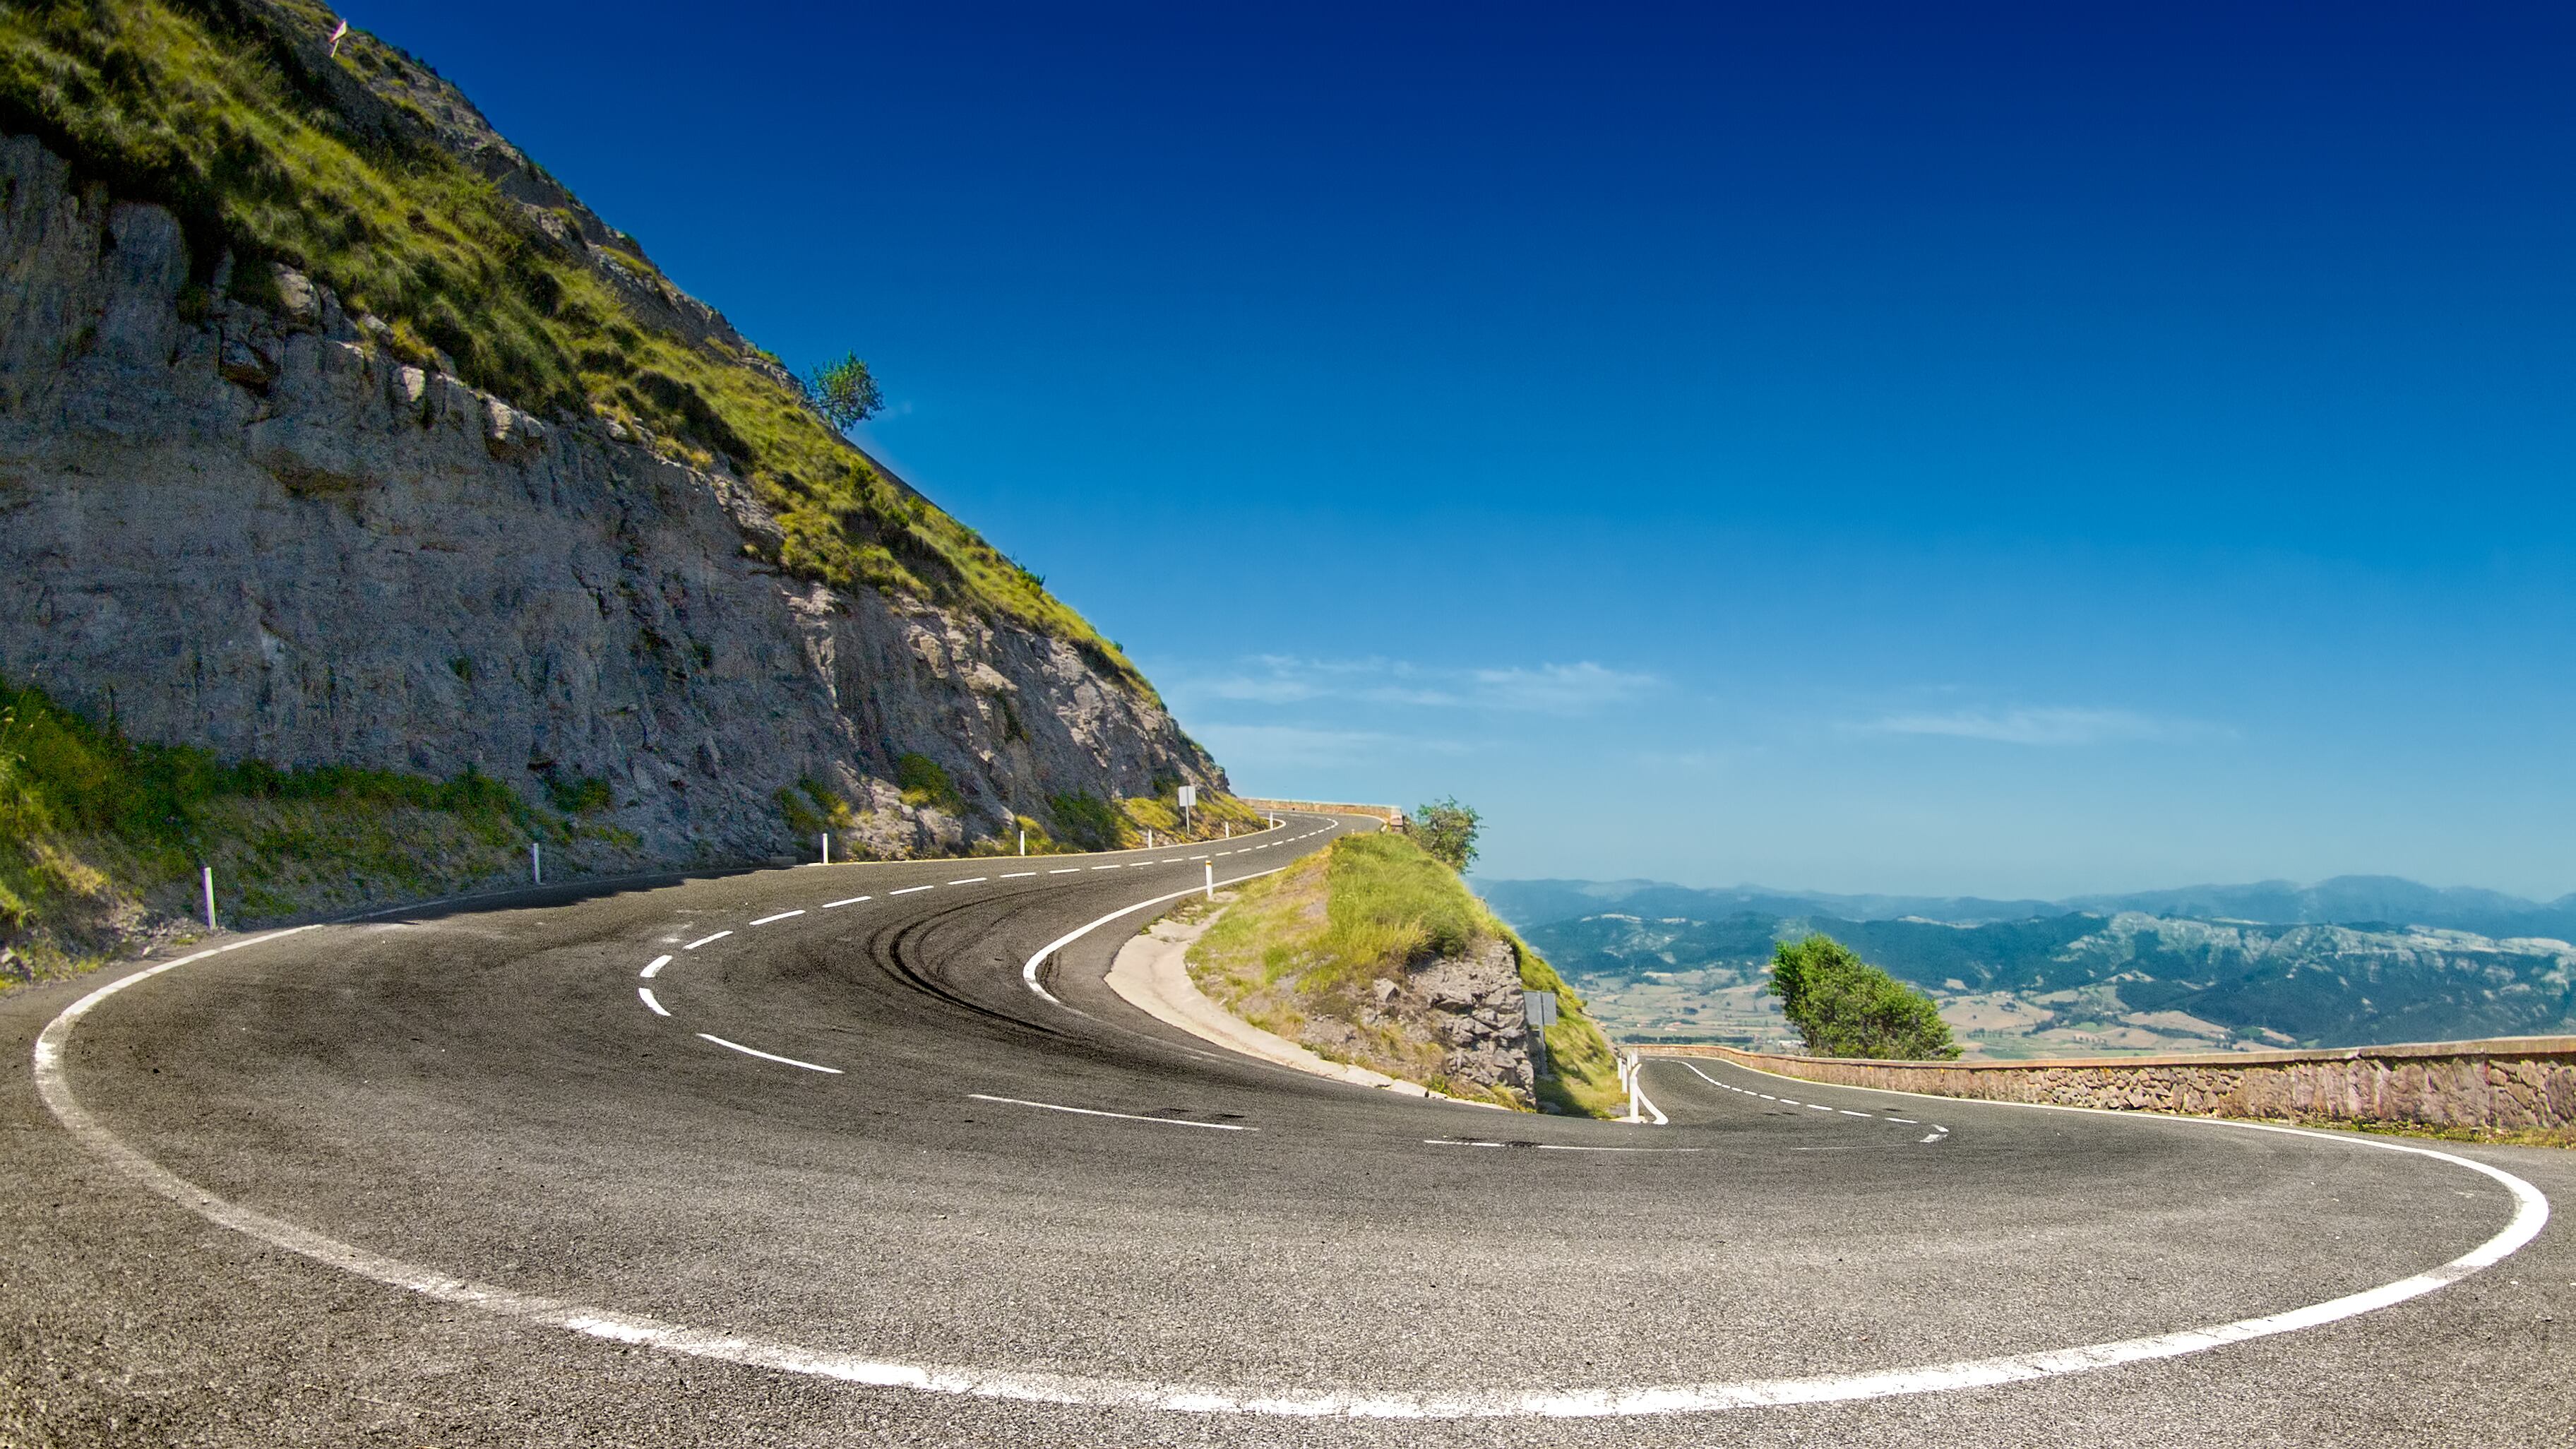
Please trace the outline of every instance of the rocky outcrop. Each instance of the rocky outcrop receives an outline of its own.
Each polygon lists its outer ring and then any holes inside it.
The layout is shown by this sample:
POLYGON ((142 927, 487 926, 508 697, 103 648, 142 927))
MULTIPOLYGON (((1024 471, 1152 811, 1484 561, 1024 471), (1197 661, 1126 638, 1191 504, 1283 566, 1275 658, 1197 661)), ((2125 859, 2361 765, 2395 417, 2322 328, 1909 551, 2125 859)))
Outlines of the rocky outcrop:
POLYGON ((1306 1044, 1360 1058, 1372 1036, 1381 1033, 1431 1042, 1442 1051, 1438 1075, 1457 1085, 1485 1090, 1504 1088, 1531 1097, 1535 1084, 1529 1033, 1523 1017, 1523 988, 1517 952, 1510 941, 1493 938, 1463 955, 1428 957, 1408 965, 1401 978, 1377 977, 1352 1020, 1310 1011, 1305 1023, 1306 1044))
POLYGON ((274 309, 192 287, 181 229, 168 212, 75 187, 66 164, 27 137, 0 139, 0 672, 117 724, 130 736, 292 766, 335 762, 447 777, 472 768, 534 794, 548 782, 607 781, 613 818, 662 859, 761 857, 794 848, 777 792, 809 780, 856 807, 843 847, 896 855, 956 849, 1060 792, 1144 794, 1158 776, 1222 789, 1223 777, 1153 699, 1096 668, 1068 642, 913 598, 837 590, 786 576, 759 560, 779 530, 736 476, 674 464, 592 419, 539 418, 446 373, 404 364, 379 341, 384 327, 295 272, 278 271, 274 309), (924 753, 947 769, 963 802, 952 809, 905 805, 892 781, 903 753, 924 753))

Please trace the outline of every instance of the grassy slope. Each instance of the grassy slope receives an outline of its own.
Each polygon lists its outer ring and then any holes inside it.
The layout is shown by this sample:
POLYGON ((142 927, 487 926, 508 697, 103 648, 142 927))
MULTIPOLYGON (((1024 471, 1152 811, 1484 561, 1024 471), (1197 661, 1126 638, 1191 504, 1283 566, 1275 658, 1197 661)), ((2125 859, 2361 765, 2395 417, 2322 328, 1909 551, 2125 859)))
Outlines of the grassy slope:
MULTIPOLYGON (((1407 963, 1429 954, 1462 955, 1498 938, 1513 943, 1524 987, 1557 993, 1561 1017, 1546 1033, 1552 1072, 1538 1083, 1541 1102, 1554 1110, 1607 1117, 1623 1110, 1612 1049, 1569 986, 1472 895, 1459 877, 1400 834, 1344 836, 1325 852, 1244 886, 1237 902, 1191 952, 1192 974, 1211 995, 1265 1029, 1295 1041, 1307 1016, 1327 1016, 1357 1026, 1372 980, 1403 978, 1407 963)), ((1360 1064, 1449 1092, 1453 1087, 1439 1075, 1442 1047, 1386 1027, 1361 1027, 1360 1064)))
POLYGON ((524 880, 529 842, 542 842, 554 867, 568 872, 626 864, 633 842, 619 832, 585 823, 583 814, 605 803, 605 790, 565 781, 554 792, 560 811, 531 806, 500 783, 471 774, 449 781, 339 767, 285 772, 257 764, 223 765, 201 750, 136 745, 52 705, 40 692, 0 684, 0 943, 20 962, 8 975, 19 980, 80 969, 133 934, 197 915, 199 864, 216 867, 218 918, 230 926, 524 880))
MULTIPOLYGON (((333 62, 296 46, 328 31, 328 13, 302 0, 266 6, 235 0, 62 0, 0 9, 0 130, 34 134, 115 195, 170 205, 188 232, 197 279, 183 305, 204 306, 220 254, 234 254, 233 287, 254 302, 271 283, 267 262, 290 265, 335 288, 352 314, 373 313, 393 325, 390 349, 424 365, 443 349, 466 380, 532 411, 562 419, 594 416, 649 431, 656 450, 701 467, 724 459, 777 515, 786 535, 773 563, 840 587, 907 591, 1061 637, 1150 697, 1150 688, 1116 648, 972 530, 879 473, 805 407, 795 391, 718 340, 701 345, 646 324, 601 273, 589 248, 437 146, 416 95, 450 95, 444 84, 400 51, 353 31, 333 62), (372 124, 331 100, 333 85, 355 80, 392 99, 389 124, 372 124), (346 76, 317 75, 314 64, 340 66, 346 76)), ((599 251, 652 289, 668 283, 619 235, 599 251)))

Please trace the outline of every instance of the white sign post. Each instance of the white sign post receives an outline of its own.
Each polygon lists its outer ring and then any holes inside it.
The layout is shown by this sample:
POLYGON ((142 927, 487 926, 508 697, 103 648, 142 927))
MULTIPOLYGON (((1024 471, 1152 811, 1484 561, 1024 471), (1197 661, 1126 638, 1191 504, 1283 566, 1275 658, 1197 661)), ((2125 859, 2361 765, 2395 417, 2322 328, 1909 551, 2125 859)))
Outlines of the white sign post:
POLYGON ((1554 991, 1524 990, 1524 1023, 1531 1028, 1529 1035, 1531 1062, 1535 1077, 1547 1073, 1547 1050, 1543 1030, 1558 1020, 1558 1004, 1554 991))
POLYGON ((1183 813, 1185 834, 1189 828, 1190 814, 1197 800, 1197 787, 1192 784, 1183 784, 1178 787, 1178 801, 1183 813))

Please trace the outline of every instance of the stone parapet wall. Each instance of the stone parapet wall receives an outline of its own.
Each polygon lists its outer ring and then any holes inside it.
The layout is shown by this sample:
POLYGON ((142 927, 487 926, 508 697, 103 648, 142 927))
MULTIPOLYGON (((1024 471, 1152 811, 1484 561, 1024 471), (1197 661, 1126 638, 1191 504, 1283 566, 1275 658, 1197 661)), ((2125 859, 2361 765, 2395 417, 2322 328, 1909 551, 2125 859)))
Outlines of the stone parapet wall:
POLYGON ((1406 818, 1401 808, 1385 805, 1306 801, 1236 796, 1239 802, 1257 810, 1297 811, 1368 816, 1398 828, 1404 825, 1406 818))
POLYGON ((2313 1119, 2520 1134, 2576 1134, 2576 1036, 2547 1036, 2367 1047, 2315 1052, 2257 1052, 2005 1062, 1918 1062, 1816 1058, 1703 1045, 1652 1048, 1657 1055, 1714 1057, 1757 1069, 1821 1083, 1972 1099, 2277 1120, 2313 1119))

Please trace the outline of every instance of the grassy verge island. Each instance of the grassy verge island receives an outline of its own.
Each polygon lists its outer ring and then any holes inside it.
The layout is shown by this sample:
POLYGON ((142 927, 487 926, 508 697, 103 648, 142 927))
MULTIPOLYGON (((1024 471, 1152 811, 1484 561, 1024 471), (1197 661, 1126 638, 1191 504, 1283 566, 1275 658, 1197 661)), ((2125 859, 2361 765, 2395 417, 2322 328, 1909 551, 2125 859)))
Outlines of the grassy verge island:
POLYGON ((1277 874, 1253 880, 1190 952, 1189 973, 1202 991, 1244 1020, 1316 1052, 1454 1095, 1531 1110, 1609 1117, 1625 1110, 1612 1047, 1556 972, 1471 894, 1457 873, 1402 834, 1349 835, 1277 874), (1519 996, 1522 988, 1554 992, 1561 1014, 1545 1034, 1547 1071, 1529 1073, 1519 996))

